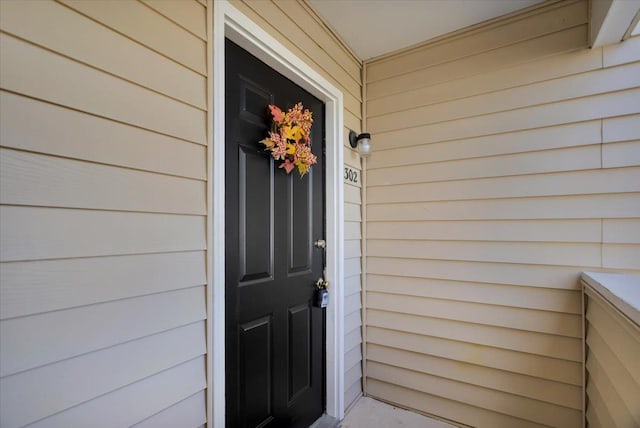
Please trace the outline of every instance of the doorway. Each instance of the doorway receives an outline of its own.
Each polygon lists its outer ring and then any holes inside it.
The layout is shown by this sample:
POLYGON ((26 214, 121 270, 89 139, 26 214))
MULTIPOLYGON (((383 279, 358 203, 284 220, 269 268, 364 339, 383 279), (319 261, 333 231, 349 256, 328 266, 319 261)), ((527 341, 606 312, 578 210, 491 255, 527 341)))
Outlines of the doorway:
POLYGON ((308 427, 324 412, 325 324, 325 310, 314 306, 315 282, 324 275, 324 247, 313 245, 317 241, 324 241, 324 157, 323 153, 324 103, 283 76, 228 39, 225 44, 226 60, 225 148, 226 154, 225 195, 226 253, 226 426, 241 427, 308 427), (297 171, 285 172, 259 142, 267 136, 271 122, 269 104, 279 105, 285 111, 299 102, 312 112, 314 124, 311 129, 312 151, 318 161, 306 175, 300 176, 297 171))
POLYGON ((209 395, 207 402, 208 424, 216 428, 226 427, 226 367, 225 338, 226 334, 225 309, 225 265, 225 159, 225 43, 228 38, 325 103, 325 161, 326 201, 325 205, 326 267, 326 278, 331 285, 329 289, 330 303, 326 310, 326 359, 325 398, 327 415, 339 419, 344 415, 344 243, 343 209, 344 197, 342 180, 344 140, 342 92, 312 67, 300 59, 281 43, 241 12, 227 0, 217 0, 209 10, 209 21, 213 29, 211 75, 211 121, 212 125, 209 143, 208 191, 212 196, 208 202, 208 262, 209 282, 207 300, 207 327, 208 333, 207 379, 209 395))

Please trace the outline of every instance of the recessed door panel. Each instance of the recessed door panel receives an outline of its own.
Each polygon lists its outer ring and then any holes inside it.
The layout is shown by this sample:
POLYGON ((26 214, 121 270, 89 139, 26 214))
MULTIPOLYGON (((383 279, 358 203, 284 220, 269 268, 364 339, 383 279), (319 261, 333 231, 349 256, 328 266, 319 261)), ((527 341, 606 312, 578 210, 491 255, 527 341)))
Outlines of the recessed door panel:
POLYGON ((307 388, 310 386, 310 370, 311 366, 310 343, 311 336, 310 313, 310 306, 307 304, 297 306, 288 310, 288 344, 289 356, 288 360, 289 400, 293 400, 307 388))
POLYGON ((289 270, 289 274, 305 273, 309 272, 311 268, 312 248, 312 226, 313 222, 312 199, 312 182, 314 170, 311 170, 308 174, 303 177, 294 176, 290 178, 289 184, 290 188, 289 192, 290 216, 289 226, 290 248, 291 249, 289 270))
POLYGON ((255 427, 263 425, 273 419, 272 410, 272 363, 271 350, 272 346, 271 323, 271 317, 267 316, 244 324, 240 326, 240 396, 242 408, 246 409, 243 415, 245 427, 255 427))
POLYGON ((240 286, 273 278, 273 264, 274 200, 273 165, 272 159, 260 153, 242 146, 239 146, 239 215, 240 253, 239 257, 240 267, 240 286))
POLYGON ((271 104, 272 100, 271 94, 269 93, 268 89, 260 87, 257 83, 251 81, 244 76, 240 76, 240 83, 241 87, 240 94, 240 112, 239 117, 243 120, 266 129, 265 118, 265 105, 271 104))

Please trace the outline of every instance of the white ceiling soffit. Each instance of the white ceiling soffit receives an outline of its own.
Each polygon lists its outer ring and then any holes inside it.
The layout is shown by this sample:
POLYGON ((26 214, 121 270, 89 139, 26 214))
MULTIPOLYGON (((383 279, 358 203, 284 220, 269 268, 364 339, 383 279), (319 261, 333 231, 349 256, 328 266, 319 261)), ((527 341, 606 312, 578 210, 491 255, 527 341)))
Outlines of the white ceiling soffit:
POLYGON ((637 30, 637 20, 640 13, 640 0, 619 0, 605 1, 601 0, 599 1, 593 1, 591 7, 590 32, 590 44, 593 48, 619 42, 629 35, 633 35, 637 30))
POLYGON ((531 6, 545 0, 309 0, 312 5, 331 27, 346 43, 360 59, 364 60, 379 56, 466 27, 531 6))

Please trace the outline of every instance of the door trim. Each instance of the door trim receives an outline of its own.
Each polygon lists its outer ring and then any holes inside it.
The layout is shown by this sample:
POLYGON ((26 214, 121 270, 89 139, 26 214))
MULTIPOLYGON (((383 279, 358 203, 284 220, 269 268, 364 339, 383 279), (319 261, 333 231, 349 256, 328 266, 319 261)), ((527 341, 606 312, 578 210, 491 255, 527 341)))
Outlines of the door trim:
POLYGON ((209 133, 208 152, 208 199, 207 232, 207 270, 208 276, 207 299, 207 418, 209 427, 220 428, 225 427, 225 352, 221 351, 225 348, 225 130, 225 38, 227 37, 280 73, 318 98, 325 103, 326 151, 325 163, 326 197, 325 211, 326 227, 326 275, 331 284, 330 291, 330 304, 327 310, 326 341, 326 413, 341 420, 344 415, 344 246, 344 199, 342 178, 343 164, 343 93, 226 0, 207 0, 208 12, 208 21, 213 27, 212 37, 209 41, 209 81, 213 80, 213 87, 209 86, 210 99, 209 120, 214 129, 209 133))

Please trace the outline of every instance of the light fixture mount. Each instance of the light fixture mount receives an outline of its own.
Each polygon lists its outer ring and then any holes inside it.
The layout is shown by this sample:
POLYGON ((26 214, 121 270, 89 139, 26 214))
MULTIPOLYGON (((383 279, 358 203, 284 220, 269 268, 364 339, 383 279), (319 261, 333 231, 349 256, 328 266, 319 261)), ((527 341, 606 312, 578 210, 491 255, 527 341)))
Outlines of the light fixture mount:
POLYGON ((365 133, 357 134, 355 131, 351 130, 349 134, 349 140, 351 148, 357 148, 359 155, 364 158, 368 157, 371 151, 370 140, 371 137, 369 133, 365 133))

